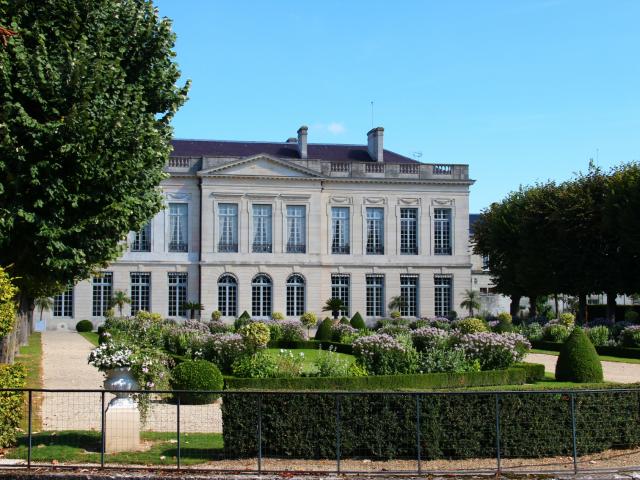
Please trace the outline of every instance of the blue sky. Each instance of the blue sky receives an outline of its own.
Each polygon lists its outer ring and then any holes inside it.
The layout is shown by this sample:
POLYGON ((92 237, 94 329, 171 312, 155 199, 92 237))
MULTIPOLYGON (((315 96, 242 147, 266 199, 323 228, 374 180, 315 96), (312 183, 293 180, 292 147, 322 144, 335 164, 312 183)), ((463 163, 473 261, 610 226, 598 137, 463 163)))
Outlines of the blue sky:
POLYGON ((371 100, 374 104, 374 123, 385 127, 385 147, 408 156, 420 151, 422 162, 470 164, 471 177, 478 181, 471 189, 470 209, 477 212, 521 185, 551 178, 562 180, 585 168, 590 157, 603 167, 640 159, 640 0, 589 0, 349 1, 254 1, 156 0, 161 15, 172 18, 177 36, 177 58, 184 77, 193 80, 190 99, 174 119, 176 138, 285 141, 301 124, 309 125, 309 142, 364 143, 371 124, 371 100))

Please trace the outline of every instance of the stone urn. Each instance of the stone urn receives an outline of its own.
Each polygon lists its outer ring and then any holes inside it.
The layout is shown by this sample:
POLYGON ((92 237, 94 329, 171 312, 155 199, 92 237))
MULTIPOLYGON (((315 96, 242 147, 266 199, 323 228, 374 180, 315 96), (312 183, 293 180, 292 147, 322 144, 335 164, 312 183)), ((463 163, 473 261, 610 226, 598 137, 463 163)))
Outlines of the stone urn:
POLYGON ((130 367, 119 367, 107 371, 104 383, 104 389, 114 391, 115 397, 109 403, 109 408, 133 408, 137 407, 136 403, 133 398, 133 394, 127 392, 134 390, 138 390, 139 386, 131 371, 130 367))

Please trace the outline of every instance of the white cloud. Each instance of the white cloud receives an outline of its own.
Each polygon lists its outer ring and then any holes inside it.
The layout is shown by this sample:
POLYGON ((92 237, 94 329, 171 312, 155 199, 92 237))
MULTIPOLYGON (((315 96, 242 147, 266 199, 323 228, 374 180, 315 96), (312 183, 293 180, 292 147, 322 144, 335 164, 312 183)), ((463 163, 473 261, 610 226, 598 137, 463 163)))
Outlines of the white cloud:
POLYGON ((345 126, 342 123, 338 122, 332 122, 327 126, 327 130, 331 133, 335 135, 343 134, 346 130, 345 126))

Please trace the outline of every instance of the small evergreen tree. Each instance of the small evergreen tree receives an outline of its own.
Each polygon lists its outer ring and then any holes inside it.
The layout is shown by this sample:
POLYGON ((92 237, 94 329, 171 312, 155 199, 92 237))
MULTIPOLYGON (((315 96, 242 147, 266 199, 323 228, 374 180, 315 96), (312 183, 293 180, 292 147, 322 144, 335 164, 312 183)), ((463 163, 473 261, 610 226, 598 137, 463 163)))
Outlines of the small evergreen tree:
POLYGON ((331 341, 332 339, 333 321, 328 317, 322 321, 316 332, 315 340, 322 341, 331 341))
POLYGON ((562 346, 556 366, 556 380, 583 383, 588 383, 601 382, 603 378, 602 366, 595 348, 584 331, 579 327, 575 327, 569 337, 562 346))
POLYGON ((360 313, 356 312, 351 319, 351 326, 359 330, 363 330, 366 329, 366 325, 360 313))

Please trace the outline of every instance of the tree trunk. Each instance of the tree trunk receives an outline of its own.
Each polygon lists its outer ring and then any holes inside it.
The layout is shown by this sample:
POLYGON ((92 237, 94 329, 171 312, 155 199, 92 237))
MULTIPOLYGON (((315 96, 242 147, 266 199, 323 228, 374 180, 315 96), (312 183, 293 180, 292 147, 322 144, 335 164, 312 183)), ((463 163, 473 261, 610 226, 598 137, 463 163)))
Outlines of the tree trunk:
POLYGON ((606 293, 607 297, 607 301, 606 316, 608 321, 615 322, 616 320, 615 316, 616 306, 616 301, 617 293, 609 291, 606 293))
POLYGON ((588 322, 587 315, 587 305, 586 294, 580 293, 578 296, 578 308, 577 323, 582 325, 588 322))
POLYGON ((537 295, 532 295, 534 296, 529 296, 529 317, 530 319, 534 319, 537 315, 537 295))
POLYGON ((511 315, 513 319, 514 319, 519 316, 520 310, 520 304, 521 296, 519 295, 511 295, 510 312, 511 315))

